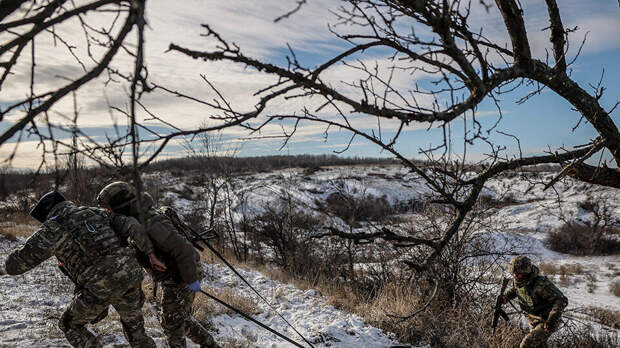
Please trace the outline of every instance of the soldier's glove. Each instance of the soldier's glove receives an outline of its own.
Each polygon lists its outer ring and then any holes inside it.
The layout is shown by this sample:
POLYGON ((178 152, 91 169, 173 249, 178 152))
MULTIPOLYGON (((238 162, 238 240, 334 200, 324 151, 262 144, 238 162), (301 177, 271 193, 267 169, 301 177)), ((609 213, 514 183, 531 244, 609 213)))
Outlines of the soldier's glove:
POLYGON ((198 280, 188 285, 189 290, 193 292, 200 292, 201 290, 200 282, 198 280))

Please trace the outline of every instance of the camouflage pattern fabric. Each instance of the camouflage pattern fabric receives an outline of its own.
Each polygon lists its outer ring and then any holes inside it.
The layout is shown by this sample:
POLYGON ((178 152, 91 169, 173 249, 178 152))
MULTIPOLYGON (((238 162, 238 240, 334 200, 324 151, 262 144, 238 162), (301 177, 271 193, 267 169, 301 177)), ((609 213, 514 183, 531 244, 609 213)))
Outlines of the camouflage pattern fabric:
POLYGON ((115 231, 122 236, 129 236, 128 242, 134 246, 143 254, 148 254, 149 250, 153 250, 157 256, 166 264, 167 270, 162 272, 152 269, 147 262, 142 262, 143 267, 149 272, 155 281, 161 281, 172 279, 180 283, 189 284, 202 278, 200 272, 200 256, 188 239, 180 233, 166 216, 152 207, 148 207, 145 213, 145 224, 141 224, 135 217, 114 214, 112 224, 115 231))
POLYGON ((84 326, 97 317, 109 304, 113 305, 121 315, 125 335, 134 347, 155 347, 154 342, 145 335, 141 309, 143 301, 143 296, 140 285, 143 275, 131 249, 122 246, 111 227, 108 213, 101 209, 75 206, 72 202, 66 201, 56 205, 49 213, 47 219, 40 229, 31 236, 22 247, 11 253, 6 260, 6 272, 12 275, 24 273, 54 255, 62 264, 79 289, 70 305, 63 315, 59 325, 72 345, 79 347, 99 347, 97 340, 84 326))
MULTIPOLYGON (((213 348, 218 347, 210 333, 192 316, 192 305, 196 294, 188 290, 187 284, 203 278, 200 263, 200 257, 198 253, 185 236, 180 233, 167 216, 153 208, 154 201, 146 199, 144 203, 146 222, 142 224, 134 217, 117 214, 113 216, 113 227, 121 236, 128 236, 128 242, 135 247, 142 265, 151 275, 155 282, 161 282, 162 288, 162 327, 167 338, 168 345, 173 348, 186 347, 186 336, 195 343, 203 347, 213 348), (155 255, 166 263, 167 270, 163 272, 154 270, 143 256, 149 251, 147 240, 151 242, 155 255)), ((101 194, 104 203, 106 195, 101 194)))
POLYGON ((147 347, 152 348, 156 347, 154 341, 145 334, 144 322, 141 310, 144 301, 144 297, 141 287, 141 278, 135 278, 129 279, 130 283, 122 283, 117 279, 107 282, 101 282, 79 291, 63 314, 59 324, 60 329, 64 332, 67 339, 74 347, 101 347, 101 343, 96 338, 85 326, 96 318, 111 304, 119 314, 124 334, 131 347, 147 347))
POLYGON ((518 302, 530 324, 530 333, 522 340, 521 347, 542 347, 553 331, 557 330, 562 312, 568 303, 568 300, 563 294, 548 278, 540 275, 537 267, 532 265, 532 271, 526 278, 514 282, 512 287, 504 296, 509 300, 518 297, 518 302))
POLYGON ((530 331, 523 339, 520 344, 520 348, 540 348, 545 347, 548 339, 551 335, 551 332, 545 331, 544 326, 544 322, 539 321, 535 322, 530 322, 530 331))
POLYGON ((179 284, 172 280, 162 281, 162 327, 167 338, 168 345, 172 348, 182 348, 186 347, 185 336, 187 337, 202 348, 215 348, 217 345, 207 329, 202 326, 192 315, 192 305, 195 297, 195 293, 191 292, 185 284, 179 284))
POLYGON ((113 228, 123 241, 133 246, 146 255, 148 255, 154 252, 154 248, 151 240, 148 234, 143 231, 142 227, 137 219, 133 217, 114 213, 111 213, 111 224, 113 228))

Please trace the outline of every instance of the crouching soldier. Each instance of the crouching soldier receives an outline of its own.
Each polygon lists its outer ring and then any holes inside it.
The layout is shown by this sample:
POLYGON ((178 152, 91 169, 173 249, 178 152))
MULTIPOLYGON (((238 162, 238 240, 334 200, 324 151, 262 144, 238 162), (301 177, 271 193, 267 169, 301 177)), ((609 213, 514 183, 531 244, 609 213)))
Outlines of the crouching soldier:
POLYGON ((125 182, 114 182, 105 187, 99 194, 97 199, 100 206, 110 209, 117 215, 113 215, 113 226, 118 234, 129 236, 129 242, 135 246, 138 252, 138 258, 143 266, 151 275, 155 282, 161 282, 162 288, 162 327, 166 336, 168 344, 171 348, 186 347, 185 336, 203 348, 213 348, 218 347, 210 333, 192 315, 192 306, 195 296, 195 292, 201 291, 200 282, 202 275, 199 255, 188 239, 183 236, 166 216, 155 209, 152 197, 145 193, 140 203, 144 213, 144 226, 136 219, 139 215, 136 195, 133 186, 125 182), (144 241, 145 237, 152 241, 152 247, 157 255, 165 262, 166 269, 157 268, 148 262, 145 255, 152 252, 144 242, 136 243, 136 239, 144 241))
POLYGON ((53 255, 57 258, 78 288, 71 302, 60 318, 59 327, 64 333, 69 343, 75 347, 102 347, 101 341, 84 326, 96 318, 111 304, 119 314, 125 336, 132 347, 155 347, 154 341, 145 334, 144 322, 141 310, 144 300, 144 296, 141 289, 142 273, 131 249, 122 246, 121 242, 111 227, 109 213, 102 209, 86 207, 79 207, 67 200, 58 191, 52 191, 43 196, 29 214, 42 223, 41 228, 30 237, 22 247, 12 252, 8 257, 5 264, 6 272, 12 276, 27 272, 53 255))
POLYGON ((553 332, 557 330, 562 312, 569 302, 563 294, 547 277, 539 275, 539 271, 537 267, 533 265, 528 257, 523 256, 519 256, 512 259, 510 263, 510 269, 514 276, 513 286, 504 296, 504 303, 514 298, 518 298, 518 302, 529 323, 530 331, 523 339, 519 348, 544 347, 546 342, 553 332))

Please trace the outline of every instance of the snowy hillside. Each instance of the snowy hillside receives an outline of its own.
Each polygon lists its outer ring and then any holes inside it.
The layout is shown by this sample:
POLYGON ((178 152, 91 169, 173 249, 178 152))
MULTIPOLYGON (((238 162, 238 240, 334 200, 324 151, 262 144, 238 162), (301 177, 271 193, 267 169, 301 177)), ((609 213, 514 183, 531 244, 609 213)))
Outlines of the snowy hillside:
MULTIPOLYGON (((615 190, 562 180, 553 188, 543 192, 541 183, 552 179, 553 174, 525 173, 526 178, 519 175, 491 180, 483 192, 484 200, 501 203, 488 208, 491 229, 478 231, 490 237, 497 249, 508 248, 532 255, 537 262, 543 262, 547 273, 569 298, 569 310, 579 313, 581 308, 591 306, 620 311, 620 299, 610 291, 610 284, 620 278, 620 256, 577 257, 551 251, 543 244, 547 233, 569 221, 590 221, 591 213, 581 208, 579 203, 594 197, 604 200, 615 218, 620 218, 620 200, 615 190), (564 270, 572 269, 568 276, 564 270)), ((340 218, 321 215, 321 205, 337 192, 361 198, 375 197, 387 202, 399 216, 415 219, 417 207, 429 197, 430 191, 416 176, 399 166, 355 167, 329 168, 313 172, 295 169, 241 176, 230 179, 235 193, 231 195, 232 219, 238 220, 260 214, 269 206, 275 206, 283 199, 288 199, 301 209, 336 224, 345 224, 340 218)), ((0 276, 0 346, 58 347, 67 345, 57 325, 57 319, 71 296, 72 288, 51 260, 27 274, 15 277, 0 276)), ((328 299, 315 290, 304 290, 272 280, 259 271, 240 271, 299 331, 317 347, 388 347, 400 344, 393 335, 365 324, 362 318, 339 310, 328 304, 328 299)), ((287 347, 292 346, 239 316, 222 312, 210 317, 212 332, 217 341, 229 347, 287 347)), ((303 342, 283 321, 263 304, 224 265, 204 263, 203 288, 214 292, 229 291, 252 302, 256 309, 255 318, 298 341, 303 342)), ((195 176, 176 176, 166 173, 148 174, 148 183, 159 183, 161 192, 160 203, 172 204, 184 213, 202 209, 209 194, 208 187, 197 185, 195 176)), ((96 327, 97 332, 104 334, 106 347, 114 347, 125 343, 117 320, 107 319, 96 327)), ((162 334, 152 303, 145 305, 148 333, 162 345, 162 334)), ((0 236, 0 261, 4 261, 6 254, 24 240, 11 241, 0 236)))
MULTIPOLYGON (((481 199, 511 202, 504 207, 494 207, 489 209, 490 218, 498 228, 480 232, 491 233, 498 249, 509 249, 532 256, 538 262, 543 261, 557 266, 570 265, 581 270, 567 283, 561 283, 559 287, 570 296, 572 308, 595 305, 614 310, 620 310, 620 299, 608 291, 611 282, 620 280, 620 256, 578 257, 551 251, 544 244, 544 239, 549 231, 562 225, 568 221, 588 221, 593 218, 592 213, 581 208, 579 204, 593 197, 604 201, 615 218, 620 220, 620 196, 616 189, 587 184, 566 178, 544 192, 543 185, 550 181, 556 173, 525 173, 490 179, 481 195, 481 199), (589 274, 596 279, 591 287, 595 288, 592 293, 588 292, 586 278, 589 274)), ((371 196, 384 198, 393 206, 410 206, 417 201, 422 201, 432 193, 417 176, 400 166, 351 166, 329 168, 309 174, 302 169, 288 169, 275 172, 256 174, 235 178, 239 192, 244 192, 245 201, 236 201, 235 211, 239 220, 243 214, 259 214, 263 207, 273 205, 284 196, 290 197, 301 207, 308 210, 317 209, 317 202, 324 202, 331 193, 344 191, 352 196, 365 197, 371 196)), ((177 192, 187 188, 196 193, 201 192, 199 188, 186 184, 187 179, 168 175, 159 176, 164 184, 173 186, 177 192)), ((193 203, 170 192, 173 204, 182 209, 189 209, 193 203)), ((560 275, 549 275, 553 279, 560 275)))

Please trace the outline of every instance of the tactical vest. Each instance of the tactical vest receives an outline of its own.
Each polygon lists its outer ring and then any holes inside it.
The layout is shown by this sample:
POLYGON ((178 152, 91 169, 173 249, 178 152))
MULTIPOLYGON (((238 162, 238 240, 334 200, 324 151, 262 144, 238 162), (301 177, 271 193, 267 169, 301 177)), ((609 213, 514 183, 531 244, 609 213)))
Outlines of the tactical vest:
POLYGON ((68 235, 67 243, 63 243, 56 253, 57 258, 74 278, 76 278, 92 265, 101 257, 110 255, 122 249, 121 242, 110 225, 108 213, 103 210, 87 207, 80 207, 70 206, 56 217, 50 219, 57 222, 60 226, 68 235))
POLYGON ((536 315, 543 315, 547 313, 552 307, 552 303, 540 303, 539 304, 540 300, 532 296, 535 286, 540 282, 548 282, 547 278, 539 275, 530 281, 525 286, 521 287, 516 287, 516 291, 520 306, 522 310, 528 313, 536 315))
POLYGON ((531 290, 527 285, 523 287, 517 287, 516 290, 517 295, 519 302, 520 307, 524 310, 528 312, 533 308, 534 308, 534 301, 531 295, 530 294, 531 290))

